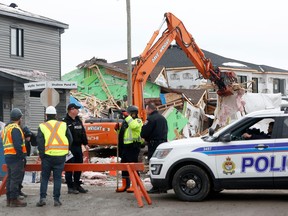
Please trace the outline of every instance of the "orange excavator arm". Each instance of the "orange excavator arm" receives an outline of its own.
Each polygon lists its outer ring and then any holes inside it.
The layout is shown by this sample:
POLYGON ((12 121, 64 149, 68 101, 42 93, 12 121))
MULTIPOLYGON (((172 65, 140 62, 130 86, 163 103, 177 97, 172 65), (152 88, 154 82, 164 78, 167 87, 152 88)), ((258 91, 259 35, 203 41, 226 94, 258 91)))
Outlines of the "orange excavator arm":
POLYGON ((228 78, 223 76, 219 69, 212 66, 212 62, 208 59, 205 56, 194 40, 192 36, 186 29, 181 21, 171 13, 165 13, 163 21, 159 29, 155 31, 152 37, 148 43, 145 49, 137 61, 132 73, 132 92, 133 104, 139 106, 139 116, 144 120, 146 119, 146 115, 144 107, 144 99, 143 95, 144 87, 149 76, 168 48, 171 43, 175 40, 205 79, 208 79, 217 85, 218 89, 217 94, 221 96, 227 96, 233 94, 230 82, 236 80, 233 74, 229 74, 228 78), (159 31, 166 20, 167 28, 163 32, 160 38, 154 43, 155 40, 159 33, 159 31))

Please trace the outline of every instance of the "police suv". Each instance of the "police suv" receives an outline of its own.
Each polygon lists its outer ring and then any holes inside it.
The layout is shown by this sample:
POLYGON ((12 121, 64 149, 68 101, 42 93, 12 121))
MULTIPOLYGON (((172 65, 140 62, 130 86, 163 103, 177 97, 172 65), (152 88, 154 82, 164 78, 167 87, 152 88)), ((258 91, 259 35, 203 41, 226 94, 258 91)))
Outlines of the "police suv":
POLYGON ((200 201, 206 198, 210 193, 222 191, 224 189, 288 189, 288 115, 283 111, 273 109, 253 112, 234 122, 222 128, 215 133, 210 128, 209 135, 200 137, 177 140, 161 144, 157 149, 151 159, 149 165, 152 185, 164 190, 173 189, 176 195, 180 200, 187 201, 200 201), (274 122, 272 133, 267 136, 255 136, 259 139, 244 139, 242 135, 245 133, 268 134, 267 128, 270 122, 274 122))

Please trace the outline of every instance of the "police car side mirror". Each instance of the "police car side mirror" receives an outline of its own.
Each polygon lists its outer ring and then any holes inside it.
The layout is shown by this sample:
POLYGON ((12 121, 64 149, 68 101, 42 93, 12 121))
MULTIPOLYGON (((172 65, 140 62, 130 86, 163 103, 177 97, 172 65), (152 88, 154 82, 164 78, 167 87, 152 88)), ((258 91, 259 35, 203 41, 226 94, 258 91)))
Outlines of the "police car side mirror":
POLYGON ((215 132, 213 128, 210 127, 208 130, 208 132, 209 136, 213 136, 214 132, 215 132))
POLYGON ((231 140, 231 134, 229 133, 227 134, 225 134, 218 139, 222 142, 230 142, 231 140))

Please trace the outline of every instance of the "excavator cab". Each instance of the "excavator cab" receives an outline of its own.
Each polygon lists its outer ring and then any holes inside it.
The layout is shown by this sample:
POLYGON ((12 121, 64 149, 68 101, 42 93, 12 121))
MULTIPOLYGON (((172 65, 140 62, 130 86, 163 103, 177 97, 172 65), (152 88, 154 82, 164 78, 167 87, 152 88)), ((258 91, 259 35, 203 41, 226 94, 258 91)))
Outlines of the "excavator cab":
POLYGON ((113 108, 109 108, 108 111, 108 117, 106 118, 92 118, 85 120, 84 126, 85 128, 88 141, 88 145, 91 147, 95 147, 99 146, 106 147, 117 146, 118 142, 118 135, 116 131, 115 130, 115 125, 118 124, 121 126, 122 123, 124 118, 122 114, 122 110, 113 108))

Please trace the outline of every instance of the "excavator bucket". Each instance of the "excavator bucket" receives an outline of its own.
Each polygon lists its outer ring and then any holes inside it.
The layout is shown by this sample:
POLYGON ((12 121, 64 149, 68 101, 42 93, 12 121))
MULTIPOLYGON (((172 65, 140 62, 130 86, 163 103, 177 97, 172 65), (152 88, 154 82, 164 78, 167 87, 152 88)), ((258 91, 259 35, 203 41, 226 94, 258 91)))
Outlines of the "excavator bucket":
POLYGON ((217 81, 215 81, 219 89, 218 89, 217 93, 219 96, 223 96, 225 97, 231 95, 233 95, 234 91, 233 86, 233 84, 237 83, 237 78, 235 73, 233 72, 221 72, 220 75, 220 79, 217 81))
POLYGON ((225 97, 231 95, 233 95, 233 90, 232 86, 226 86, 225 90, 224 88, 218 90, 217 93, 220 97, 221 96, 225 97))

